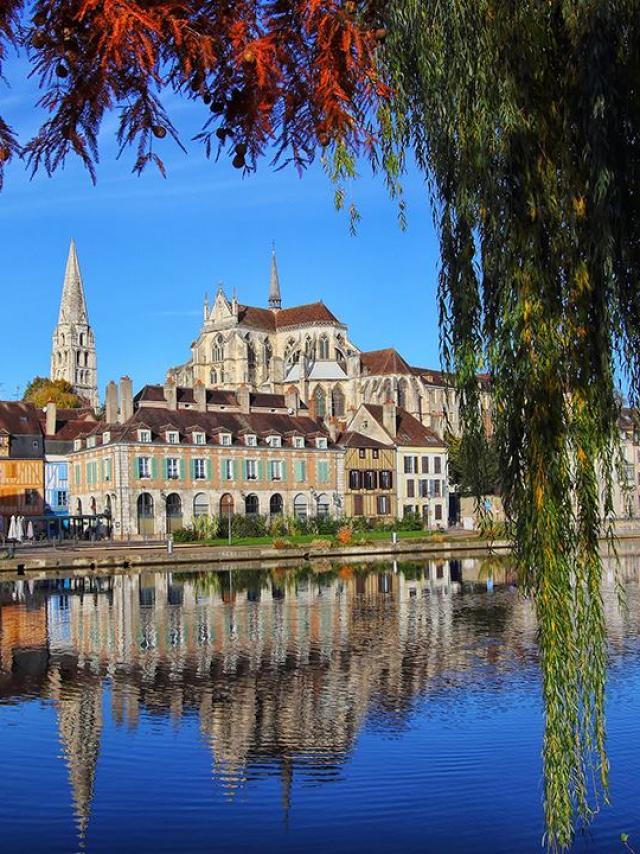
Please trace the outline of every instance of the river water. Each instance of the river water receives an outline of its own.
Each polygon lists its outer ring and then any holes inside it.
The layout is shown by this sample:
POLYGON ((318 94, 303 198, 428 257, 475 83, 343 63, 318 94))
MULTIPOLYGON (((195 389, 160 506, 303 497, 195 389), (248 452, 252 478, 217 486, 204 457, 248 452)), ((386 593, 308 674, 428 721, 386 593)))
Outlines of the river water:
MULTIPOLYGON (((202 571, 0 582, 0 852, 116 851, 505 852, 539 851, 543 832, 541 760, 542 715, 534 617, 530 605, 515 589, 507 565, 469 560, 226 572, 202 571)), ((576 840, 575 851, 621 851, 620 833, 625 831, 640 852, 640 558, 625 558, 622 568, 627 608, 620 610, 612 576, 604 580, 611 644, 607 701, 612 802, 576 840)))

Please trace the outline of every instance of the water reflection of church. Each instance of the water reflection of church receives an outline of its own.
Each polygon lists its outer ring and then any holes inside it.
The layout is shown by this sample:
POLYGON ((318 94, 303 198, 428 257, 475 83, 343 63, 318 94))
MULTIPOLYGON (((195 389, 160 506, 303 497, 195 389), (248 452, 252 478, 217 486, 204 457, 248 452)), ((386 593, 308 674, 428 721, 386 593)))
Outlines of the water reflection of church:
MULTIPOLYGON (((477 641, 486 628, 478 623, 477 610, 455 606, 469 576, 484 585, 483 571, 472 563, 424 562, 371 573, 347 565, 321 573, 282 570, 184 575, 147 574, 34 583, 25 581, 0 585, 0 701, 35 695, 55 701, 60 739, 68 768, 78 829, 83 835, 88 825, 103 726, 103 702, 108 699, 114 721, 136 727, 141 715, 162 714, 179 721, 186 712, 198 714, 201 734, 212 753, 212 774, 231 796, 251 773, 280 774, 286 810, 294 772, 322 780, 336 775, 351 749, 366 715, 406 715, 421 695, 467 683, 483 657, 493 669, 496 686, 513 665, 534 660, 534 624, 527 604, 510 599, 490 610, 502 616, 498 629, 505 643, 488 646, 477 641)), ((495 582, 510 580, 505 569, 493 568, 495 582)))

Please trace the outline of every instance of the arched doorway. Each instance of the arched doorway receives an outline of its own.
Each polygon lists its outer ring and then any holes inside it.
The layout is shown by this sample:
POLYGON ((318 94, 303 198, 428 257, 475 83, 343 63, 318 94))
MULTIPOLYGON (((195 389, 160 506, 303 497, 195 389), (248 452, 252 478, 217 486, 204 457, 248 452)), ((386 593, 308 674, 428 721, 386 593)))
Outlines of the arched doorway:
POLYGON ((254 494, 251 494, 246 497, 245 502, 245 515, 259 515, 259 501, 258 496, 254 494))
POLYGON ((282 515, 283 511, 283 500, 281 494, 275 493, 277 494, 272 495, 270 499, 269 511, 272 516, 278 515, 282 515))
POLYGON ((220 517, 226 518, 234 514, 234 500, 232 494, 226 493, 221 496, 220 502, 220 517))
POLYGON ((154 534, 154 504, 152 496, 148 493, 142 493, 137 500, 137 511, 138 533, 144 536, 150 536, 154 534))
POLYGON ((178 529, 183 527, 182 502, 178 493, 170 493, 166 499, 166 529, 168 534, 174 533, 178 529))

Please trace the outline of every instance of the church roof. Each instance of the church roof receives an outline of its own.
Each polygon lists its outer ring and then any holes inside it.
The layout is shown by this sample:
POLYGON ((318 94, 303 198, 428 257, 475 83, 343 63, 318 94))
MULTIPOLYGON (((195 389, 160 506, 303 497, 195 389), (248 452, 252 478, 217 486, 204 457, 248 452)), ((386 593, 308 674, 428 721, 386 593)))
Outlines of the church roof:
POLYGON ((369 375, 379 375, 402 374, 409 375, 413 373, 412 369, 399 353, 393 348, 387 348, 378 350, 361 352, 360 356, 362 369, 369 375))
POLYGON ((242 305, 238 305, 238 319, 239 323, 268 331, 274 331, 295 326, 314 323, 323 323, 340 324, 340 322, 330 310, 320 301, 312 303, 283 309, 264 308, 242 305))
POLYGON ((58 323, 79 323, 88 324, 88 317, 81 274, 74 240, 71 240, 66 266, 62 294, 59 311, 58 323))

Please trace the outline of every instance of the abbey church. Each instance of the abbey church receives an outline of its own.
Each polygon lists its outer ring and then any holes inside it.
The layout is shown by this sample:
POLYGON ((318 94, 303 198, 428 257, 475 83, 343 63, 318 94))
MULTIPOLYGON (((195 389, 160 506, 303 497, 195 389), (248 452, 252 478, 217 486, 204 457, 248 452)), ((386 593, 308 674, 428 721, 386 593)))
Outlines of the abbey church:
POLYGON ((282 394, 293 385, 314 416, 329 422, 348 420, 362 403, 383 404, 392 400, 426 425, 442 435, 446 407, 451 429, 457 430, 457 410, 453 393, 447 387, 440 371, 410 366, 394 348, 371 351, 361 351, 350 337, 348 328, 322 301, 290 307, 283 306, 275 250, 272 255, 267 307, 240 304, 234 292, 230 299, 220 287, 212 304, 205 298, 202 329, 192 345, 191 360, 168 371, 167 382, 189 387, 202 383, 205 387, 232 390, 246 385, 251 391, 282 394))

